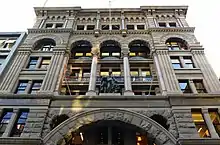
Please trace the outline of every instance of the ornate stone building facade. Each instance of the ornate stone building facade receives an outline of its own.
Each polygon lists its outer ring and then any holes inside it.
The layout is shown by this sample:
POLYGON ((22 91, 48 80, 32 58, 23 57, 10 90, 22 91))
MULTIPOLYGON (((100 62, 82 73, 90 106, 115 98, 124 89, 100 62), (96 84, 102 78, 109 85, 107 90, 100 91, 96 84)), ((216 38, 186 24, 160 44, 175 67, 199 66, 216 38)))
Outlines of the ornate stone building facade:
POLYGON ((0 144, 5 145, 202 145, 220 145, 220 83, 204 54, 204 49, 194 35, 194 27, 190 27, 185 20, 188 7, 182 6, 142 6, 138 8, 123 8, 111 9, 111 16, 108 9, 84 9, 77 7, 34 8, 37 18, 34 28, 28 29, 28 35, 24 42, 19 47, 4 76, 0 77, 0 103, 1 107, 0 112, 1 119, 0 136, 0 144))

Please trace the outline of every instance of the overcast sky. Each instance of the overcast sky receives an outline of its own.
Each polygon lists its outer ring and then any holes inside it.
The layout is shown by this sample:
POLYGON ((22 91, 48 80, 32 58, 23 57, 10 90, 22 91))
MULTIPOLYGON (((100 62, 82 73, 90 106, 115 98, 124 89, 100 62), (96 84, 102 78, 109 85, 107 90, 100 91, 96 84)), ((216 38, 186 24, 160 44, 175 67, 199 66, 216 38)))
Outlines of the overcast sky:
MULTIPOLYGON (((220 56, 218 53, 220 48, 218 48, 220 45, 220 40, 218 40, 218 34, 220 34, 219 20, 220 8, 219 9, 220 4, 220 0, 112 0, 112 7, 127 7, 131 8, 135 7, 138 8, 144 5, 188 5, 189 7, 187 18, 188 23, 192 27, 196 27, 195 35, 200 43, 204 46, 206 54, 210 63, 214 69, 218 77, 220 77, 220 66, 219 64, 220 60, 220 56)), ((0 17, 1 18, 0 25, 0 32, 25 31, 33 26, 35 20, 35 16, 34 12, 33 7, 43 7, 45 0, 1 0, 0 17)), ((46 6, 69 6, 67 7, 76 6, 80 6, 83 8, 98 8, 103 7, 108 8, 109 0, 48 0, 46 6)))

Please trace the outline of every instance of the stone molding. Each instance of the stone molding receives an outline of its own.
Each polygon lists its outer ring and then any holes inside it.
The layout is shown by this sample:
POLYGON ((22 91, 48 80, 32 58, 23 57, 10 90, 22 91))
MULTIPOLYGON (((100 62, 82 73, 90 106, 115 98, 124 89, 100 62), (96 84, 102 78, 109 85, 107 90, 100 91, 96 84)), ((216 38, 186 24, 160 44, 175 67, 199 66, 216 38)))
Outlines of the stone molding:
POLYGON ((39 29, 28 29, 28 33, 70 33, 74 30, 71 28, 61 28, 57 29, 57 28, 52 29, 43 28, 39 29))
POLYGON ((45 145, 56 145, 57 141, 61 140, 64 136, 65 135, 80 128, 81 126, 94 122, 101 120, 118 120, 123 122, 132 124, 145 130, 153 137, 156 138, 156 142, 157 142, 162 145, 175 145, 177 142, 176 138, 168 131, 159 124, 153 120, 148 117, 138 113, 131 111, 119 109, 100 109, 96 110, 88 111, 72 116, 72 117, 65 121, 54 129, 48 134, 44 137, 43 141, 45 145))

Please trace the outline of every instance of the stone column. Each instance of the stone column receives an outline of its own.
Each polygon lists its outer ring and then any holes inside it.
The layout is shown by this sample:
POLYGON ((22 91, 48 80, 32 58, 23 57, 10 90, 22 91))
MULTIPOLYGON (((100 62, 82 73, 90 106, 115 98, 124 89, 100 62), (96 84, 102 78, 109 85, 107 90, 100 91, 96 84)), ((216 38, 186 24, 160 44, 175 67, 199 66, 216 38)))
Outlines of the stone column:
POLYGON ((209 114, 208 109, 202 109, 202 111, 205 123, 206 123, 208 129, 211 136, 211 138, 219 138, 219 137, 215 129, 209 114))
POLYGON ((131 82, 130 69, 129 61, 128 56, 128 50, 127 52, 125 51, 121 52, 123 53, 123 62, 124 78, 124 86, 125 92, 124 90, 124 95, 134 95, 133 91, 132 90, 131 82))
POLYGON ((201 70, 203 74, 204 78, 204 84, 206 88, 207 86, 206 90, 210 93, 219 94, 220 92, 220 83, 214 71, 211 66, 207 60, 203 50, 193 50, 193 48, 190 49, 192 49, 193 59, 197 65, 201 70))
POLYGON ((124 30, 125 28, 125 21, 124 18, 125 20, 124 14, 122 11, 121 18, 121 29, 124 30))
POLYGON ((14 109, 13 112, 13 113, 7 126, 3 135, 1 136, 4 137, 9 137, 11 134, 13 128, 16 123, 17 119, 19 116, 18 117, 19 113, 19 110, 18 109, 14 109))
POLYGON ((96 95, 96 87, 97 71, 98 60, 99 50, 97 46, 96 48, 92 48, 92 52, 91 52, 93 56, 92 57, 92 62, 91 67, 90 78, 88 92, 85 94, 89 96, 96 95))
POLYGON ((13 62, 12 62, 10 67, 7 72, 6 72, 4 77, 1 79, 0 88, 0 92, 3 93, 8 93, 12 91, 15 86, 16 88, 15 84, 18 78, 20 72, 23 67, 24 69, 25 64, 26 64, 30 54, 30 49, 26 50, 22 50, 18 51, 17 55, 14 58, 13 62))
MULTIPOLYGON (((181 94, 182 92, 180 91, 178 81, 176 77, 175 72, 172 66, 169 54, 168 55, 168 50, 162 49, 164 50, 155 50, 154 59, 157 59, 153 61, 155 62, 158 74, 159 75, 161 75, 162 76, 159 76, 160 82, 161 82, 162 92, 163 93, 164 93, 166 89, 168 95, 169 94, 181 94), (162 86, 165 85, 165 88, 163 87, 162 86), (161 81, 163 79, 162 83, 161 81), (161 71, 161 74, 160 73, 161 71)), ((159 46, 155 46, 158 48, 159 48, 159 46)), ((166 46, 161 46, 164 47, 166 46)))
POLYGON ((193 80, 189 80, 189 85, 193 93, 194 94, 198 94, 198 93, 195 86, 193 82, 193 80))
POLYGON ((63 48, 54 48, 53 50, 53 54, 51 58, 51 61, 49 67, 45 76, 39 93, 53 93, 55 89, 59 75, 61 69, 63 64, 65 53, 65 47, 63 48))

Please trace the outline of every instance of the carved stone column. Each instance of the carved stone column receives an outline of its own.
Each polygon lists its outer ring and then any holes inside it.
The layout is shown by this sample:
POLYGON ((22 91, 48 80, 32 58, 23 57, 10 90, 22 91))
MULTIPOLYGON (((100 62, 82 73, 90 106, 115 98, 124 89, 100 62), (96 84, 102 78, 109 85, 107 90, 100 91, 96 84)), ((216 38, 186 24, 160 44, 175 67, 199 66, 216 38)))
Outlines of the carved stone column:
POLYGON ((220 93, 220 83, 213 69, 207 60, 203 50, 192 50, 193 58, 193 59, 197 65, 201 70, 203 74, 204 78, 204 82, 203 82, 205 86, 207 91, 210 93, 216 93, 216 94, 220 93))
POLYGON ((26 63, 27 63, 31 50, 30 48, 24 48, 23 50, 21 47, 14 59, 10 67, 3 78, 2 79, 0 85, 0 92, 3 93, 8 93, 12 91, 15 86, 16 88, 15 84, 18 78, 20 72, 22 68, 24 68, 26 63))
POLYGON ((210 133, 212 139, 213 138, 219 138, 219 137, 215 129, 209 114, 208 109, 202 109, 203 116, 206 124, 210 133))
POLYGON ((162 90, 162 94, 166 94, 167 91, 167 94, 181 94, 182 92, 180 91, 178 81, 176 77, 175 72, 171 64, 170 57, 168 53, 168 50, 162 49, 164 50, 159 49, 161 50, 155 50, 154 59, 155 64, 157 69, 157 73, 159 77, 160 83, 162 90))
POLYGON ((62 67, 65 54, 65 47, 63 48, 61 48, 58 46, 56 46, 60 48, 55 48, 54 47, 52 58, 51 56, 51 61, 48 69, 43 81, 40 91, 40 93, 53 93, 55 89, 57 82, 60 71, 62 67))
POLYGON ((124 95, 134 95, 133 91, 132 90, 131 82, 130 69, 129 61, 128 56, 128 51, 124 51, 122 52, 123 56, 123 62, 124 78, 124 86, 125 92, 124 90, 124 95))
POLYGON ((99 35, 100 27, 100 12, 98 10, 97 15, 97 17, 95 29, 95 33, 94 31, 96 37, 100 36, 99 35))
POLYGON ((87 93, 85 94, 89 96, 96 95, 96 85, 97 73, 98 59, 99 53, 99 49, 98 47, 94 48, 96 47, 92 48, 92 52, 91 52, 93 56, 92 56, 93 58, 92 59, 91 70, 90 75, 89 88, 87 93))

